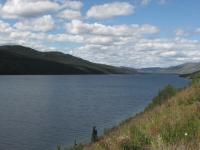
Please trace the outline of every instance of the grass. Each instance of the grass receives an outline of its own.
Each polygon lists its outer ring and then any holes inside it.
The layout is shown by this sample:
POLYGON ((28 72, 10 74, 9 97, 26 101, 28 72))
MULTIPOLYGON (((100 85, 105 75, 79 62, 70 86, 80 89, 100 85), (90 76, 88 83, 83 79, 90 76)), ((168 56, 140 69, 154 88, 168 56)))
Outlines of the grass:
POLYGON ((178 149, 183 150, 198 150, 200 141, 200 83, 197 82, 185 89, 181 90, 173 89, 175 90, 169 90, 171 94, 166 94, 167 100, 161 96, 163 101, 155 100, 152 102, 156 101, 155 105, 147 109, 143 112, 130 119, 124 123, 120 126, 109 132, 99 141, 91 145, 84 148, 86 150, 162 150, 174 150, 178 149))

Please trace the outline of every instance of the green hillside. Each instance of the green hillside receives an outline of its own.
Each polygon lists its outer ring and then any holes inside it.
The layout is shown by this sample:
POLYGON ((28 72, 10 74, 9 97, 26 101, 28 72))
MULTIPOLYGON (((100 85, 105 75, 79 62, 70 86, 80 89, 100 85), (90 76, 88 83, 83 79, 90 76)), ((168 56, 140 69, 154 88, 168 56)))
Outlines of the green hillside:
POLYGON ((68 148, 60 148, 60 146, 57 147, 57 150, 199 150, 200 146, 200 80, 200 74, 197 74, 196 78, 191 83, 189 87, 185 88, 176 88, 170 85, 166 86, 163 90, 159 91, 158 95, 153 99, 151 103, 147 106, 143 112, 141 112, 135 116, 131 117, 124 121, 118 126, 109 129, 105 129, 104 136, 99 138, 96 142, 89 144, 84 145, 75 143, 74 147, 68 148))
POLYGON ((178 76, 183 77, 190 79, 195 79, 196 77, 196 76, 200 75, 200 71, 196 71, 198 72, 194 72, 189 74, 183 74, 178 76))
POLYGON ((88 61, 73 56, 68 54, 64 54, 60 52, 40 52, 30 48, 16 45, 14 46, 0 46, 0 74, 2 75, 7 74, 11 75, 18 74, 16 75, 25 74, 131 74, 136 73, 136 71, 127 69, 121 68, 105 65, 92 63, 88 61))
POLYGON ((123 121, 117 126, 107 129, 105 129, 103 137, 99 137, 96 141, 89 144, 76 144, 70 148, 60 148, 60 146, 57 147, 57 150, 120 150, 199 150, 200 146, 200 80, 200 72, 195 73, 191 83, 190 83, 189 87, 180 88, 176 88, 170 85, 166 86, 163 90, 159 91, 158 94, 146 108, 141 112, 135 116, 129 118, 123 121))
POLYGON ((175 88, 171 86, 167 86, 164 90, 159 92, 158 96, 154 98, 151 104, 147 107, 145 111, 126 121, 119 126, 115 128, 98 141, 89 146, 84 147, 83 149, 88 150, 198 150, 200 141, 200 82, 196 82, 187 88, 181 90, 175 88))

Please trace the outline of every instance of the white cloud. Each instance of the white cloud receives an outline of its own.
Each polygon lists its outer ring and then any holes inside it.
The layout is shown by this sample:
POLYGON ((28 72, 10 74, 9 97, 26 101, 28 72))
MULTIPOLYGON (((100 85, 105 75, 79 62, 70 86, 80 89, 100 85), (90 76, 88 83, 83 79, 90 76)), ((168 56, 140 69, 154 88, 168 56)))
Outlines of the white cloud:
POLYGON ((83 7, 83 3, 79 1, 76 1, 72 0, 74 1, 68 0, 54 0, 54 2, 61 4, 60 6, 60 10, 65 8, 69 8, 75 10, 79 10, 83 7))
POLYGON ((144 6, 148 5, 151 1, 152 0, 142 0, 141 5, 144 6))
POLYGON ((55 21, 53 19, 50 15, 45 15, 45 16, 35 19, 25 20, 21 22, 19 22, 15 24, 14 23, 14 27, 18 29, 18 30, 33 31, 39 31, 46 32, 54 29, 55 25, 54 26, 55 21))
POLYGON ((130 43, 133 43, 140 39, 143 35, 148 34, 155 34, 159 32, 159 30, 157 27, 150 25, 142 25, 140 26, 136 24, 130 25, 106 26, 102 24, 97 23, 91 24, 87 23, 83 23, 83 22, 78 20, 74 20, 69 23, 66 23, 65 26, 67 30, 68 33, 78 35, 82 35, 84 39, 85 44, 105 45, 122 45, 130 43))
POLYGON ((162 5, 166 3, 166 0, 159 0, 159 2, 158 3, 162 5))
POLYGON ((58 13, 56 16, 62 18, 64 18, 70 20, 80 19, 81 18, 81 14, 80 11, 78 11, 66 9, 66 10, 63 11, 58 13))
POLYGON ((46 12, 54 12, 59 10, 59 6, 57 3, 46 0, 38 1, 40 0, 10 0, 6 2, 4 6, 2 6, 2 14, 3 18, 13 18, 11 19, 19 18, 34 17, 42 14, 46 12))
POLYGON ((8 23, 6 23, 1 20, 0 21, 0 33, 9 33, 13 30, 8 23))
POLYGON ((173 31, 175 36, 180 37, 188 36, 189 34, 183 30, 182 29, 178 29, 173 31))
POLYGON ((64 3, 61 7, 71 8, 72 9, 76 10, 80 10, 83 5, 84 4, 78 1, 68 1, 64 0, 63 3, 64 3))
POLYGON ((12 39, 23 39, 26 40, 24 39, 29 38, 30 40, 31 36, 31 32, 28 31, 24 32, 23 32, 14 31, 10 33, 9 38, 12 39))
POLYGON ((174 39, 142 39, 136 42, 136 44, 132 46, 111 45, 105 46, 107 45, 101 45, 87 44, 86 46, 80 47, 70 51, 70 54, 89 60, 94 62, 114 65, 117 66, 126 66, 138 68, 145 67, 153 67, 157 66, 164 67, 172 66, 187 62, 200 61, 200 53, 199 51, 200 47, 200 43, 195 40, 189 40, 178 38, 174 39))
POLYGON ((199 28, 194 32, 199 33, 200 33, 200 28, 199 28))
POLYGON ((78 35, 74 36, 66 34, 57 34, 55 35, 52 34, 48 35, 40 36, 41 41, 42 40, 46 40, 50 42, 60 42, 67 43, 65 42, 72 43, 80 43, 78 44, 82 43, 80 44, 84 43, 84 39, 83 37, 78 35))
MULTIPOLYGON (((49 12, 56 12, 66 8, 74 9, 70 11, 76 10, 80 10, 83 5, 81 2, 77 1, 63 1, 63 2, 60 6, 57 0, 53 2, 49 0, 9 0, 2 6, 0 3, 0 16, 2 16, 4 18, 14 19, 23 18, 35 17, 46 13, 49 12)), ((63 13, 62 11, 61 14, 63 13)))
MULTIPOLYGON (((3 7, 1 3, 0 6, 0 17, 4 16, 3 15, 2 7, 3 7)), ((1 2, 1 1, 0 0, 0 2, 1 2)))
MULTIPOLYGON (((141 4, 142 6, 146 6, 150 4, 149 3, 153 0, 141 0, 141 4)), ((166 0, 158 0, 158 4, 162 5, 166 3, 166 0)))
POLYGON ((182 50, 197 49, 199 45, 198 46, 198 41, 194 40, 189 40, 178 38, 174 38, 176 39, 155 39, 151 40, 147 39, 142 39, 134 45, 137 51, 141 51, 158 50, 164 51, 173 50, 182 50))
MULTIPOLYGON (((45 51, 56 50, 60 50, 52 46, 45 46, 42 42, 53 43, 70 43, 85 44, 85 46, 79 47, 74 49, 70 51, 70 54, 86 59, 93 62, 100 63, 108 64, 118 66, 126 66, 138 68, 143 67, 156 67, 154 66, 166 67, 183 63, 191 61, 200 61, 200 45, 199 41, 195 40, 188 40, 178 37, 174 39, 162 39, 158 38, 154 39, 143 39, 134 35, 127 36, 126 34, 121 34, 117 36, 113 33, 118 30, 117 26, 103 26, 102 24, 98 24, 96 28, 93 28, 94 24, 85 24, 93 26, 92 27, 92 31, 89 27, 90 34, 75 35, 61 34, 34 33, 11 28, 9 24, 2 21, 0 21, 1 32, 2 36, 0 36, 0 44, 18 44, 31 47, 38 50, 45 51), (103 35, 97 32, 95 33, 93 29, 98 30, 98 27, 101 32, 109 27, 111 29, 107 35, 103 35)), ((153 32, 148 31, 147 25, 142 26, 136 25, 132 25, 130 26, 120 26, 124 31, 125 29, 131 31, 133 27, 138 29, 138 33, 142 33, 153 32)), ((80 25, 84 25, 82 21, 80 25)))
POLYGON ((97 23, 91 24, 87 23, 83 23, 83 22, 78 20, 74 20, 70 22, 72 23, 66 23, 66 25, 65 26, 68 32, 74 34, 83 34, 90 35, 109 36, 117 36, 122 37, 135 36, 140 36, 144 34, 155 34, 159 32, 159 30, 157 27, 150 25, 145 24, 145 25, 140 26, 136 24, 133 24, 129 26, 125 25, 111 26, 106 26, 102 24, 97 23))
POLYGON ((126 2, 113 2, 115 3, 106 4, 102 5, 94 6, 89 10, 88 11, 86 15, 86 16, 90 18, 103 19, 109 19, 115 16, 128 15, 132 14, 134 11, 134 6, 133 6, 126 2))

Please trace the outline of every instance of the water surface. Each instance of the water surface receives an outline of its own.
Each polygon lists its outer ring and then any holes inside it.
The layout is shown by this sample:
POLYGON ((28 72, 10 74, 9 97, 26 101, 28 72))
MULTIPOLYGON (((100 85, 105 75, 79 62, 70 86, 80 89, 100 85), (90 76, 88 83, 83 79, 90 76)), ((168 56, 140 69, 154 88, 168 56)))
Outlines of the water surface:
POLYGON ((96 126, 99 135, 102 135, 104 129, 116 125, 126 118, 139 112, 157 95, 158 91, 162 89, 169 84, 178 87, 188 86, 189 80, 173 75, 84 75, 68 76, 66 75, 44 76, 37 75, 39 76, 0 76, 0 149, 3 150, 44 150, 50 148, 54 148, 59 145, 73 145, 75 138, 78 143, 86 143, 90 142, 92 127, 96 126))

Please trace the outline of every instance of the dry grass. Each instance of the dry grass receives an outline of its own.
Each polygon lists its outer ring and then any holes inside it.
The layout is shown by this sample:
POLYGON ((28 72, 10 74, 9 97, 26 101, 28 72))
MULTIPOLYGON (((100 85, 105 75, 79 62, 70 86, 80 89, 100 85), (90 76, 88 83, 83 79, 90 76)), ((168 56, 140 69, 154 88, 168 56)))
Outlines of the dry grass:
POLYGON ((146 111, 134 117, 128 122, 119 127, 109 134, 104 136, 100 141, 95 143, 88 147, 83 148, 86 150, 199 150, 200 136, 200 82, 192 85, 186 89, 178 93, 174 96, 162 104, 156 107, 151 110, 146 111))

